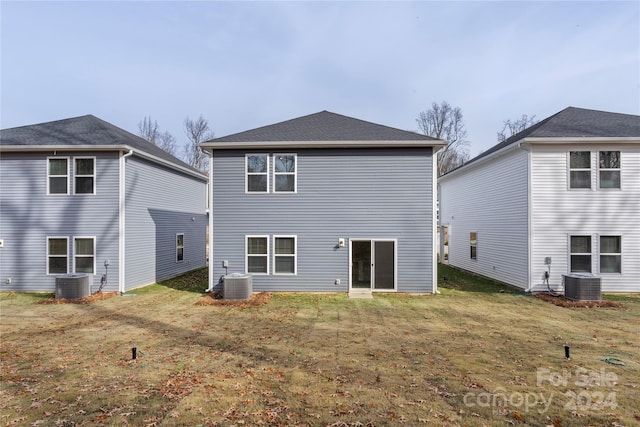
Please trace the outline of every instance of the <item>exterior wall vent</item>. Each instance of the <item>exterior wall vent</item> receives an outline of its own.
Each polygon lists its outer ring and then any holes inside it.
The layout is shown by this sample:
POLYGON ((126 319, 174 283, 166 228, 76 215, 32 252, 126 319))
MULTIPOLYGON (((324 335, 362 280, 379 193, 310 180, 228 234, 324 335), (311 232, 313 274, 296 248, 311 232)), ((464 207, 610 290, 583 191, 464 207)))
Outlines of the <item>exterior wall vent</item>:
POLYGON ((570 275, 563 275, 564 283, 564 293, 566 298, 576 301, 602 301, 601 288, 601 283, 600 278, 590 275, 572 274, 570 275))
POLYGON ((224 277, 224 299, 237 300, 247 300, 252 294, 252 276, 248 274, 234 273, 224 277))
POLYGON ((90 276, 87 274, 70 274, 62 276, 56 277, 55 299, 78 299, 89 296, 91 295, 90 280, 90 276))

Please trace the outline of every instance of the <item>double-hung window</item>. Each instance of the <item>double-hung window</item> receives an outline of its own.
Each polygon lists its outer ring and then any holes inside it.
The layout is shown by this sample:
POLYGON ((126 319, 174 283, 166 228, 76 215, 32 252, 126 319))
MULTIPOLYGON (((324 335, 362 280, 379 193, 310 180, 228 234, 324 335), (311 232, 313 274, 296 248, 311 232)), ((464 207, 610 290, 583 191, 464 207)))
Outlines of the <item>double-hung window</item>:
POLYGON ((470 232, 470 258, 473 259, 477 259, 477 232, 470 232))
POLYGON ((269 154, 247 154, 245 157, 246 181, 245 191, 248 193, 268 193, 269 183, 269 154))
POLYGON ((93 274, 95 271, 95 238, 91 237, 74 237, 74 273, 88 273, 93 274))
POLYGON ((599 151, 599 161, 598 165, 599 173, 599 189, 621 189, 621 179, 620 172, 621 174, 620 161, 620 151, 599 151))
POLYGON ((297 156, 294 154, 274 154, 274 193, 296 193, 296 168, 297 156))
POLYGON ((571 151, 569 154, 569 189, 591 189, 591 151, 571 151))
POLYGON ((176 234, 176 262, 180 262, 184 260, 184 233, 180 233, 176 234))
POLYGON ((296 274, 297 268, 297 260, 296 255, 297 249, 296 240, 296 236, 274 236, 274 274, 296 274))
POLYGON ((269 258, 269 249, 268 236, 246 236, 246 269, 247 273, 258 274, 269 274, 268 262, 269 258))
POLYGON ((95 157, 74 157, 74 194, 95 194, 95 157))
POLYGON ((622 273, 622 253, 621 236, 600 236, 600 273, 622 273))
POLYGON ((47 174, 48 178, 47 183, 47 190, 48 194, 69 194, 69 159, 65 157, 48 157, 47 174))
POLYGON ((68 274, 68 237, 47 237, 47 274, 68 274))
POLYGON ((592 256, 591 236, 570 236, 570 272, 583 273, 592 273, 592 256))

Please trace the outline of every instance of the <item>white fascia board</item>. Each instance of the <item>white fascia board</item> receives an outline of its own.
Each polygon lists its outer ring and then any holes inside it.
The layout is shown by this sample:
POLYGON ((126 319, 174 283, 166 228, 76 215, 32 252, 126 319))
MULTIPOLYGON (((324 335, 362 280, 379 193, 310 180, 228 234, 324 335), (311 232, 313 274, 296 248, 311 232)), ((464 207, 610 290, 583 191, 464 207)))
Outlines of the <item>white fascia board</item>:
POLYGON ((533 144, 558 144, 556 145, 565 144, 600 144, 604 143, 613 144, 627 144, 640 143, 640 137, 567 137, 563 138, 545 137, 533 137, 529 138, 524 138, 522 142, 533 144))
POLYGON ((409 140, 393 141, 386 140, 382 141, 262 141, 240 142, 207 142, 199 144, 202 149, 207 150, 242 149, 263 149, 286 148, 386 148, 400 148, 417 147, 421 148, 434 147, 436 151, 446 145, 446 141, 438 140, 432 140, 428 141, 420 140, 409 140))
POLYGON ((10 146, 0 146, 0 152, 43 152, 41 151, 54 152, 81 151, 101 152, 110 151, 129 151, 133 150, 134 155, 142 157, 156 163, 164 165, 172 169, 177 170, 200 179, 207 181, 208 179, 207 175, 189 169, 177 164, 168 161, 135 148, 128 145, 102 145, 100 146, 92 145, 12 145, 10 146))

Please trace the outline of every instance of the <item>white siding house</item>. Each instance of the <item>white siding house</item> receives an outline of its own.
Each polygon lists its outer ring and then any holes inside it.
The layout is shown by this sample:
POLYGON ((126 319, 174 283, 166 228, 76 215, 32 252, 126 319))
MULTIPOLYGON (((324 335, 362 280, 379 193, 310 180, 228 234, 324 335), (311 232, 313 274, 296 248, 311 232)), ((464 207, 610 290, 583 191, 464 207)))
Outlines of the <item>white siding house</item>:
POLYGON ((590 273, 600 278, 603 292, 640 292, 640 117, 570 107, 515 135, 453 171, 440 177, 440 226, 448 230, 448 257, 451 265, 531 291, 546 291, 545 272, 550 272, 549 283, 554 290, 561 287, 563 275, 574 273, 590 273), (551 265, 544 263, 550 257, 551 265))

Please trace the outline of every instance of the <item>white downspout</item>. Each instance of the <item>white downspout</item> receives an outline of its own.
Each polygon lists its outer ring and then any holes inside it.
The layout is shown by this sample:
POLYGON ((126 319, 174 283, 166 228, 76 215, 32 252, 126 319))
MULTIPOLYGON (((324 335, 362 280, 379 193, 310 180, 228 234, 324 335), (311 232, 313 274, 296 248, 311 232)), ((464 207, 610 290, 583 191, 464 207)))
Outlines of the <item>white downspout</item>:
MULTIPOLYGON (((432 293, 435 294, 439 293, 437 285, 438 275, 438 262, 437 257, 438 249, 437 247, 438 243, 436 237, 438 222, 437 215, 438 217, 438 157, 438 150, 432 149, 432 225, 432 293)), ((440 236, 441 240, 442 236, 440 236)))
POLYGON ((208 200, 209 204, 208 209, 208 221, 209 229, 208 246, 208 262, 209 286, 206 292, 213 292, 214 286, 215 286, 213 256, 213 180, 213 148, 211 151, 203 150, 209 156, 209 175, 207 193, 208 191, 208 200))
POLYGON ((126 226, 125 218, 126 208, 125 210, 126 194, 126 176, 125 172, 126 158, 134 154, 132 149, 125 154, 122 151, 119 159, 119 216, 119 246, 118 275, 119 291, 122 295, 125 291, 125 252, 126 248, 125 243, 125 224, 126 226))

